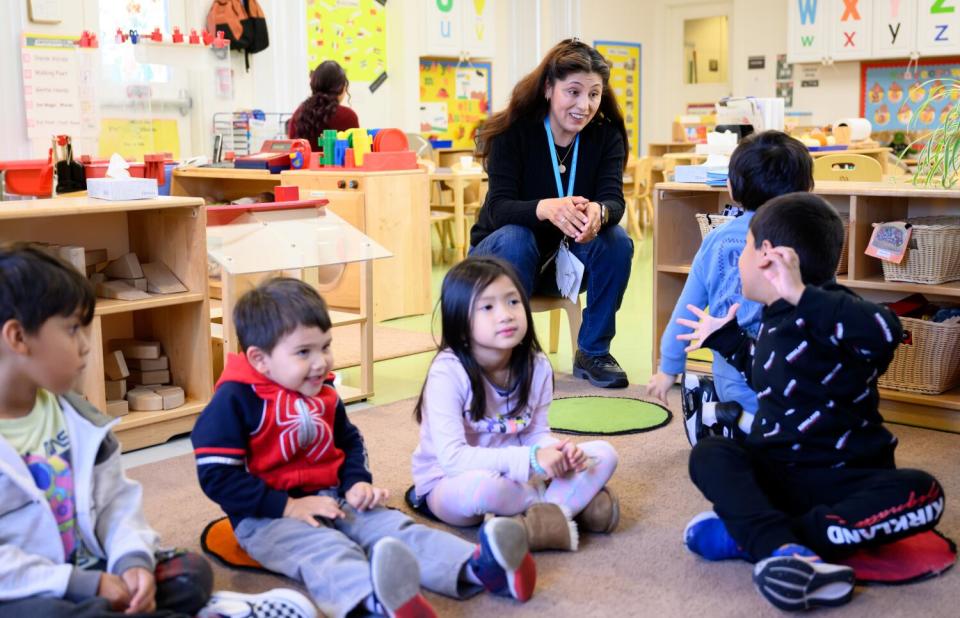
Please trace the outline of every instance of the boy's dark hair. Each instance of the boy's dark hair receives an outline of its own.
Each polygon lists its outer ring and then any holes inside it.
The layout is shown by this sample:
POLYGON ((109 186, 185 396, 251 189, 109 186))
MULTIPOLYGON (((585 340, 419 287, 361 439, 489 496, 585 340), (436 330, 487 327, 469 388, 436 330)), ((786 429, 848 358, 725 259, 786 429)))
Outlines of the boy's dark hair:
POLYGON ((732 198, 746 210, 755 211, 772 198, 789 193, 801 191, 811 191, 814 186, 812 159, 808 150, 801 142, 782 132, 773 130, 752 134, 741 140, 731 156, 728 172, 732 198))
MULTIPOLYGON (((486 408, 483 370, 477 361, 471 348, 471 322, 476 297, 500 276, 507 276, 519 292, 527 323, 527 331, 523 339, 512 351, 510 362, 510 383, 518 385, 513 409, 507 413, 511 415, 521 412, 528 404, 535 361, 541 350, 534 328, 529 301, 513 267, 504 260, 488 256, 467 258, 449 270, 443 281, 439 303, 441 313, 442 337, 439 350, 448 349, 457 357, 468 376, 472 393, 472 399, 469 414, 471 420, 478 421, 484 417, 486 408)), ((418 423, 422 423, 425 383, 414 410, 414 416, 418 423)))
POLYGON ((253 345, 269 354, 280 340, 299 326, 317 327, 326 333, 332 326, 326 303, 313 287, 300 280, 280 277, 268 280, 241 296, 234 309, 233 318, 241 349, 245 351, 253 345))
POLYGON ((798 254, 802 279, 805 284, 822 285, 834 279, 842 247, 844 232, 842 220, 833 207, 821 197, 807 192, 796 192, 772 199, 760 208, 749 224, 753 235, 755 247, 759 248, 764 240, 768 240, 772 246, 785 246, 793 248, 798 254))
POLYGON ((54 316, 69 317, 79 312, 81 322, 85 327, 93 320, 96 298, 93 288, 89 281, 72 266, 36 246, 21 242, 0 244, 0 326, 10 320, 17 320, 28 334, 35 334, 48 319, 54 316))

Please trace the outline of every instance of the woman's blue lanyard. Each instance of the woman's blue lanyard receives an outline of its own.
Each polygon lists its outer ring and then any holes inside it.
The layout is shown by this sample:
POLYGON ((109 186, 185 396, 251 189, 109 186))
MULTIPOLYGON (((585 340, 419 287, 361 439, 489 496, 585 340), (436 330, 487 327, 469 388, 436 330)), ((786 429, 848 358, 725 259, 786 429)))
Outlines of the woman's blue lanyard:
POLYGON ((555 147, 554 140, 550 126, 549 114, 544 120, 544 125, 548 140, 554 174, 559 197, 571 197, 573 193, 577 168, 577 164, 579 145, 579 132, 574 140, 571 167, 566 195, 563 191, 558 159, 555 147))

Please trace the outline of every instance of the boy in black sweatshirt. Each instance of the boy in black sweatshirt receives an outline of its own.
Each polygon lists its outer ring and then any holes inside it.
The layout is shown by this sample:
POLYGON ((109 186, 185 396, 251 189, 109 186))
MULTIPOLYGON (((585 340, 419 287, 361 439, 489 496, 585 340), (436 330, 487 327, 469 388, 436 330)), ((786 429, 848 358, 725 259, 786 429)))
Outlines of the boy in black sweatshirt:
POLYGON ((690 306, 701 321, 678 320, 693 331, 677 337, 691 342, 688 351, 703 346, 722 355, 743 374, 757 394, 760 409, 749 424, 749 416, 718 405, 717 421, 738 428, 739 440, 711 437, 697 443, 690 455, 690 474, 694 483, 713 504, 715 510, 698 515, 686 526, 685 543, 691 551, 709 560, 739 558, 755 561, 754 580, 760 592, 775 606, 787 610, 846 604, 853 595, 854 575, 852 568, 823 561, 865 547, 887 543, 933 528, 942 514, 944 499, 941 486, 931 475, 917 470, 897 469, 893 458, 897 439, 885 429, 878 408, 877 378, 887 369, 903 333, 898 319, 888 309, 866 301, 833 280, 843 237, 842 220, 820 196, 795 192, 769 201, 753 218, 739 265, 744 296, 765 304, 758 339, 752 340, 733 319, 736 305, 720 318, 690 306))

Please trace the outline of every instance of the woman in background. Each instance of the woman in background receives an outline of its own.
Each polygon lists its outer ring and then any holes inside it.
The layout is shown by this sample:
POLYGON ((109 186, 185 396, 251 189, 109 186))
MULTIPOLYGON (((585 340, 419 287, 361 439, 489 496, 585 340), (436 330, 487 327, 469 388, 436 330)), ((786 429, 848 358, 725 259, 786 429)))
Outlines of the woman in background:
POLYGON ((328 60, 323 62, 314 69, 310 78, 311 95, 297 109, 288 123, 288 134, 291 139, 301 138, 307 139, 314 150, 318 148, 323 131, 328 129, 342 131, 359 127, 358 117, 353 110, 340 104, 348 94, 349 81, 344 70, 336 61, 328 60))

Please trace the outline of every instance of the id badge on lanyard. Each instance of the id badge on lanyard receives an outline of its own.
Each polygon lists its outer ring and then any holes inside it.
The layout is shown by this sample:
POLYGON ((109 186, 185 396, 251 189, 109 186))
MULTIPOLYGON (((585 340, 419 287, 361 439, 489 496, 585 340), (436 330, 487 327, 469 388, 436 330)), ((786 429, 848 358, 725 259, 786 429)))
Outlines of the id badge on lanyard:
MULTIPOLYGON (((556 259, 556 279, 557 287, 562 296, 576 302, 581 285, 584 269, 582 262, 569 251, 567 236, 564 235, 557 252, 547 261, 541 269, 542 274, 553 260, 556 259)), ((574 140, 571 167, 566 194, 564 194, 558 160, 548 114, 544 119, 544 126, 547 137, 556 186, 559 197, 571 197, 574 190, 578 159, 579 147, 579 132, 574 140)))

